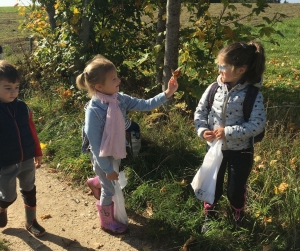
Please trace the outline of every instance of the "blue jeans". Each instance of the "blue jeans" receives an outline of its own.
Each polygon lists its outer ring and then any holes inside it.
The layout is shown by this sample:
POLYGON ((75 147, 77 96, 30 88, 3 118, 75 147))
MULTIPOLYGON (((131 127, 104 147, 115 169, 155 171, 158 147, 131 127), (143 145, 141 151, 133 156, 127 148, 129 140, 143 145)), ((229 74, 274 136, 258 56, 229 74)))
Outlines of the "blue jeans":
MULTIPOLYGON (((99 178, 101 186, 101 190, 100 203, 101 206, 107 206, 111 204, 112 202, 112 197, 115 193, 115 189, 113 183, 114 182, 119 182, 117 181, 113 181, 109 180, 106 178, 106 174, 98 164, 96 160, 96 158, 91 152, 90 155, 91 161, 93 165, 93 169, 95 173, 99 178)), ((110 160, 112 164, 115 168, 113 169, 119 169, 120 161, 121 160, 114 160, 113 157, 109 157, 110 160)), ((119 172, 119 170, 116 171, 119 172)))

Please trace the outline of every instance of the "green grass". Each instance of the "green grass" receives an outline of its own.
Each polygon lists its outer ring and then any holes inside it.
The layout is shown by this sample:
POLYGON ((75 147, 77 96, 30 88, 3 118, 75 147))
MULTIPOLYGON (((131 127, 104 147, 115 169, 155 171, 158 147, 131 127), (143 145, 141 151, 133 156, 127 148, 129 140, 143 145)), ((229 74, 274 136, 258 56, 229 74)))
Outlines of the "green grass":
POLYGON ((267 60, 267 68, 264 77, 264 84, 262 89, 264 96, 268 114, 268 117, 271 124, 278 120, 282 121, 286 125, 299 125, 300 121, 299 119, 300 93, 300 42, 298 38, 300 33, 300 18, 292 18, 294 19, 289 19, 282 23, 277 24, 277 28, 284 34, 285 38, 278 36, 276 38, 280 45, 265 44, 267 60), (281 117, 277 117, 280 113, 281 117))
POLYGON ((6 244, 6 241, 1 238, 0 239, 0 251, 9 251, 9 249, 6 244))

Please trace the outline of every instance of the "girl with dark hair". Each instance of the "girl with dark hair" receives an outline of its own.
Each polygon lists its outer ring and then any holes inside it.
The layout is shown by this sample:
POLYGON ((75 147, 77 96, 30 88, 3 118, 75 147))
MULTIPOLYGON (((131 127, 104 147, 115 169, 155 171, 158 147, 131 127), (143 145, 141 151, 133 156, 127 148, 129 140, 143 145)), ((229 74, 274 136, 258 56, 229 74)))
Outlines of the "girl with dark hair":
POLYGON ((210 90, 214 83, 209 86, 202 96, 194 114, 194 123, 199 137, 207 141, 208 148, 214 140, 223 140, 222 150, 223 158, 218 174, 216 184, 215 199, 213 204, 204 203, 205 223, 202 229, 202 233, 208 230, 209 222, 216 215, 215 206, 223 194, 223 186, 225 173, 228 172, 227 191, 227 195, 237 225, 241 225, 242 220, 244 216, 244 210, 246 203, 246 183, 253 165, 253 138, 263 131, 266 123, 266 116, 262 94, 259 90, 255 100, 249 120, 244 119, 243 106, 247 91, 250 85, 260 88, 262 84, 262 75, 265 69, 265 56, 263 46, 259 43, 254 41, 249 43, 241 43, 237 42, 229 45, 220 50, 216 60, 219 73, 217 80, 217 88, 211 104, 208 102, 210 90))

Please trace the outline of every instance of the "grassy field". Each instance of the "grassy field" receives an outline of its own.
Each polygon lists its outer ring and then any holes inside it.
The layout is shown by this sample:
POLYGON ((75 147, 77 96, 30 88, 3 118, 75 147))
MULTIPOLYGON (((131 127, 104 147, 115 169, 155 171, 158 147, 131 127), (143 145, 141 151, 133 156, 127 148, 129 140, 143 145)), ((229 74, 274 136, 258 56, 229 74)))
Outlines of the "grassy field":
POLYGON ((24 33, 18 28, 22 19, 22 18, 18 13, 18 8, 10 7, 0 7, 0 44, 3 48, 5 57, 10 60, 14 61, 18 60, 18 55, 22 55, 24 51, 29 50, 29 34, 24 33))
MULTIPOLYGON (((265 74, 263 91, 268 115, 268 125, 264 141, 255 147, 255 161, 248 185, 247 218, 245 228, 234 231, 226 196, 222 197, 220 204, 220 221, 216 221, 208 233, 201 236, 200 231, 203 222, 202 203, 196 199, 189 185, 205 153, 205 143, 196 138, 191 118, 175 112, 163 114, 164 118, 155 123, 153 117, 137 114, 134 117, 141 127, 142 133, 143 147, 140 155, 134 159, 126 159, 123 164, 129 180, 126 192, 126 207, 151 219, 147 238, 156 241, 168 240, 169 250, 178 250, 191 235, 195 239, 189 246, 189 251, 213 251, 217 250, 228 251, 273 251, 300 250, 299 230, 300 226, 299 192, 300 140, 300 40, 300 4, 271 4, 266 13, 271 18, 277 11, 289 16, 276 26, 286 37, 276 37, 280 45, 265 43, 267 59, 267 69, 265 74)), ((56 151, 60 158, 60 166, 66 166, 71 177, 86 179, 78 169, 79 163, 89 163, 88 156, 78 155, 80 143, 80 120, 84 114, 66 114, 60 106, 64 100, 54 99, 50 96, 41 100, 40 96, 28 97, 28 101, 38 117, 42 117, 45 123, 36 123, 42 142, 53 142, 48 147, 47 153, 56 151), (57 135, 63 132, 70 132, 66 135, 60 135, 59 140, 51 139, 49 135, 57 135), (68 139, 66 143, 62 142, 62 138, 68 139), (71 156, 68 160, 64 159, 67 155, 71 156)), ((13 8, 0 8, 0 41, 6 55, 13 60, 15 44, 26 37, 17 30, 19 17, 13 8), (13 25, 7 30, 8 24, 13 25), (7 19, 3 18, 5 13, 7 19)), ((220 11, 221 5, 212 3, 210 11, 216 14, 220 11)), ((245 8, 237 4, 238 12, 247 14, 245 8)), ((182 24, 186 25, 187 16, 182 12, 182 24)), ((250 23, 257 24, 262 20, 253 17, 250 23)), ((51 159, 53 166, 57 167, 57 159, 51 159)))
MULTIPOLYGON (((30 34, 22 33, 18 28, 22 19, 22 18, 18 13, 18 7, 0 7, 0 44, 4 49, 6 56, 12 56, 13 61, 18 59, 13 55, 20 53, 24 50, 28 50, 29 46, 29 38, 30 34)), ((269 6, 264 14, 266 17, 272 18, 275 13, 282 13, 286 15, 287 19, 300 17, 300 4, 269 4, 270 8, 269 6)), ((222 8, 222 4, 211 4, 209 11, 214 15, 218 15, 222 8)), ((239 14, 245 16, 249 13, 249 9, 245 7, 240 4, 235 4, 239 14)), ((259 24, 262 20, 260 17, 254 16, 250 20, 245 18, 245 22, 250 22, 254 25, 259 24)), ((188 17, 186 11, 183 10, 181 14, 181 20, 182 26, 188 25, 187 21, 188 17)))

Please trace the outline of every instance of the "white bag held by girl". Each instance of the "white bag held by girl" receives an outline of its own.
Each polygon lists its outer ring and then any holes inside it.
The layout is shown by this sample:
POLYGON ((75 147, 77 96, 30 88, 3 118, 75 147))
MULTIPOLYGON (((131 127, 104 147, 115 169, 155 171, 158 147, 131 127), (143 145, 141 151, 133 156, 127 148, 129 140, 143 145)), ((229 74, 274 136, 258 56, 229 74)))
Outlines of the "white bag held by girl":
POLYGON ((223 157, 221 149, 222 145, 222 140, 215 139, 212 144, 212 145, 208 151, 205 156, 202 164, 200 168, 195 175, 191 184, 194 190, 195 194, 198 199, 206 202, 210 204, 213 204, 215 198, 215 194, 216 182, 218 173, 223 157))
MULTIPOLYGON (((127 183, 127 180, 125 176, 125 172, 123 175, 120 171, 119 178, 119 179, 122 178, 118 181, 112 181, 113 185, 114 185, 115 193, 113 197, 112 198, 114 202, 114 218, 118 221, 126 225, 128 225, 128 218, 125 207, 125 202, 122 190, 123 187, 125 187, 127 183), (120 186, 120 181, 121 181, 121 185, 120 186), (120 178, 120 173, 121 175, 121 177, 120 178)), ((119 173, 119 170, 120 160, 113 160, 113 167, 115 172, 119 173)))

